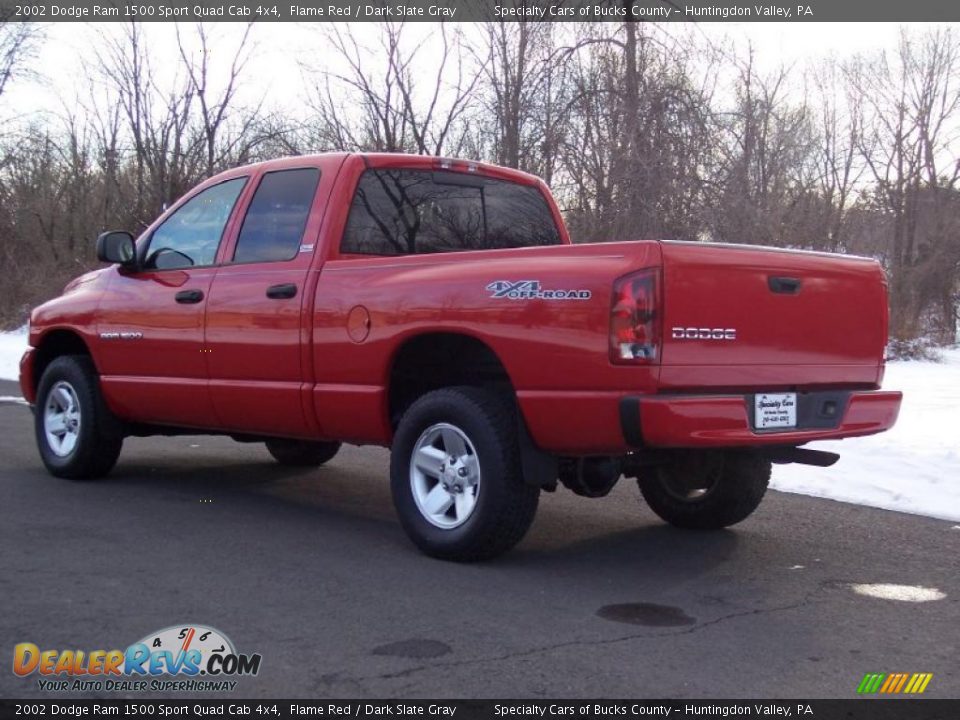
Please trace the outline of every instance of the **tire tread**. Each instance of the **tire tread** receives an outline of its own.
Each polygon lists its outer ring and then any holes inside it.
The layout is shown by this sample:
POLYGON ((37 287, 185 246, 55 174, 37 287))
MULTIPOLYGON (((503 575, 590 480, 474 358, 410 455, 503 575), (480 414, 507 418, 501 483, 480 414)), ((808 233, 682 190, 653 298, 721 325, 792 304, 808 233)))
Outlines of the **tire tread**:
MULTIPOLYGON (((443 559, 472 562, 492 559, 516 545, 526 534, 535 516, 539 499, 540 488, 524 483, 516 430, 517 416, 515 407, 508 396, 471 386, 454 386, 433 391, 423 396, 409 408, 405 417, 418 413, 425 406, 446 404, 450 407, 463 407, 483 420, 496 438, 493 450, 498 456, 491 459, 489 455, 481 459, 482 466, 503 468, 502 476, 495 487, 491 475, 484 475, 482 482, 487 483, 482 491, 499 495, 493 512, 484 524, 468 541, 448 546, 442 546, 423 537, 404 514, 402 505, 397 498, 397 493, 405 492, 408 485, 408 459, 394 451, 391 461, 392 482, 395 500, 404 528, 421 550, 431 556, 443 559)), ((400 434, 406 431, 401 420, 400 434)))
POLYGON ((265 442, 265 446, 273 458, 281 465, 292 467, 317 467, 325 464, 334 458, 341 448, 341 442, 305 441, 281 439, 272 439, 265 442))
POLYGON ((771 474, 771 462, 756 454, 747 452, 728 452, 724 459, 723 474, 718 484, 703 501, 695 502, 682 501, 670 495, 664 488, 660 480, 660 473, 667 471, 662 467, 655 467, 638 479, 640 490, 649 507, 662 519, 675 526, 688 529, 711 530, 724 528, 741 522, 754 512, 765 495, 771 474))
POLYGON ((38 406, 35 410, 35 432, 42 460, 50 473, 57 477, 78 480, 89 480, 102 477, 110 472, 118 460, 123 444, 123 428, 107 407, 100 390, 98 374, 91 358, 85 355, 65 355, 56 358, 46 367, 38 387, 38 406), (81 420, 81 437, 74 455, 69 457, 66 462, 58 463, 56 458, 44 452, 46 442, 43 427, 43 406, 48 386, 60 378, 71 381, 85 414, 81 420))

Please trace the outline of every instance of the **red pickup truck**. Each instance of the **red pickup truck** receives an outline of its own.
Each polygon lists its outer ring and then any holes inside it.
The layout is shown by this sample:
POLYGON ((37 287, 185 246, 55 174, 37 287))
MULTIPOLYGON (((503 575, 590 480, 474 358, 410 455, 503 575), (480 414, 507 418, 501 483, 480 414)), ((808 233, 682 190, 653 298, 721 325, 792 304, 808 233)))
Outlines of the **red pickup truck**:
POLYGON ((622 476, 636 477, 645 500, 664 520, 681 527, 720 528, 742 521, 757 507, 767 487, 772 462, 830 465, 838 456, 801 447, 810 441, 872 434, 893 426, 902 395, 881 391, 887 326, 886 278, 876 261, 838 255, 691 242, 643 241, 572 245, 546 184, 531 175, 474 162, 387 154, 329 154, 272 161, 231 170, 204 182, 159 217, 135 242, 128 232, 106 232, 98 238, 98 257, 112 266, 82 276, 32 313, 28 349, 21 363, 21 389, 35 408, 35 431, 42 461, 56 477, 94 478, 110 471, 128 435, 214 433, 262 443, 281 464, 320 465, 334 458, 342 442, 390 446, 392 495, 404 530, 424 552, 444 559, 471 560, 493 557, 518 543, 532 523, 540 492, 562 485, 588 498, 605 495, 622 476))

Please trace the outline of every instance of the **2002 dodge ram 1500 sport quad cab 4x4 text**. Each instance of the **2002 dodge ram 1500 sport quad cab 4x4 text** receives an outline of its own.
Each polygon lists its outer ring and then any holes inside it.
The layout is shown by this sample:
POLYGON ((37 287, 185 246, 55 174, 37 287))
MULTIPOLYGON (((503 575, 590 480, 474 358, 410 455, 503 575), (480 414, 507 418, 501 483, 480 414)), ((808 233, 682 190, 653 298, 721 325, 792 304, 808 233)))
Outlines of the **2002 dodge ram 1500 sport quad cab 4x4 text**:
POLYGON ((281 464, 318 466, 334 458, 342 442, 390 446, 392 495, 402 526, 422 551, 437 557, 469 561, 492 557, 516 545, 533 521, 540 492, 561 484, 584 497, 603 497, 622 476, 637 478, 644 499, 661 518, 677 526, 702 529, 727 527, 746 518, 763 499, 772 463, 833 464, 838 455, 800 447, 811 441, 879 433, 895 424, 902 394, 881 391, 887 326, 886 282, 874 260, 818 253, 692 242, 640 241, 572 245, 546 184, 528 174, 473 162, 387 154, 328 154, 277 160, 227 171, 204 182, 165 212, 135 241, 128 232, 108 232, 98 237, 98 257, 112 266, 82 276, 32 313, 28 349, 21 363, 21 389, 34 408, 36 437, 43 462, 56 477, 94 478, 110 471, 128 435, 214 433, 262 443, 281 464))

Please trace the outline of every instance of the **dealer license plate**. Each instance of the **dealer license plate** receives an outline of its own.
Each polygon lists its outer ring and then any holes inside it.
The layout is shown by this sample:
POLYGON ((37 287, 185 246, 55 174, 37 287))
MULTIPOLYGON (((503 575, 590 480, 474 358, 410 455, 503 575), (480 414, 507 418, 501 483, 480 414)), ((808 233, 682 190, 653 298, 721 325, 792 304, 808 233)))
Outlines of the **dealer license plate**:
POLYGON ((754 395, 755 413, 755 428, 759 430, 779 428, 795 428, 797 423, 796 416, 796 393, 783 393, 777 394, 768 393, 754 395))

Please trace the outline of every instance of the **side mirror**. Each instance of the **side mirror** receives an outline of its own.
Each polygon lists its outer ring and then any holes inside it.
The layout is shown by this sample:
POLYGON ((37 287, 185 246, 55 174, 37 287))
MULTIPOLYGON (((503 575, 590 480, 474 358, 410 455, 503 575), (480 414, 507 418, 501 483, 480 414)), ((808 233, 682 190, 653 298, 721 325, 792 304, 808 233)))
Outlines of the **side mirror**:
POLYGON ((109 263, 116 263, 126 267, 133 267, 136 263, 136 250, 133 236, 127 231, 109 231, 98 235, 96 248, 98 261, 109 263))

